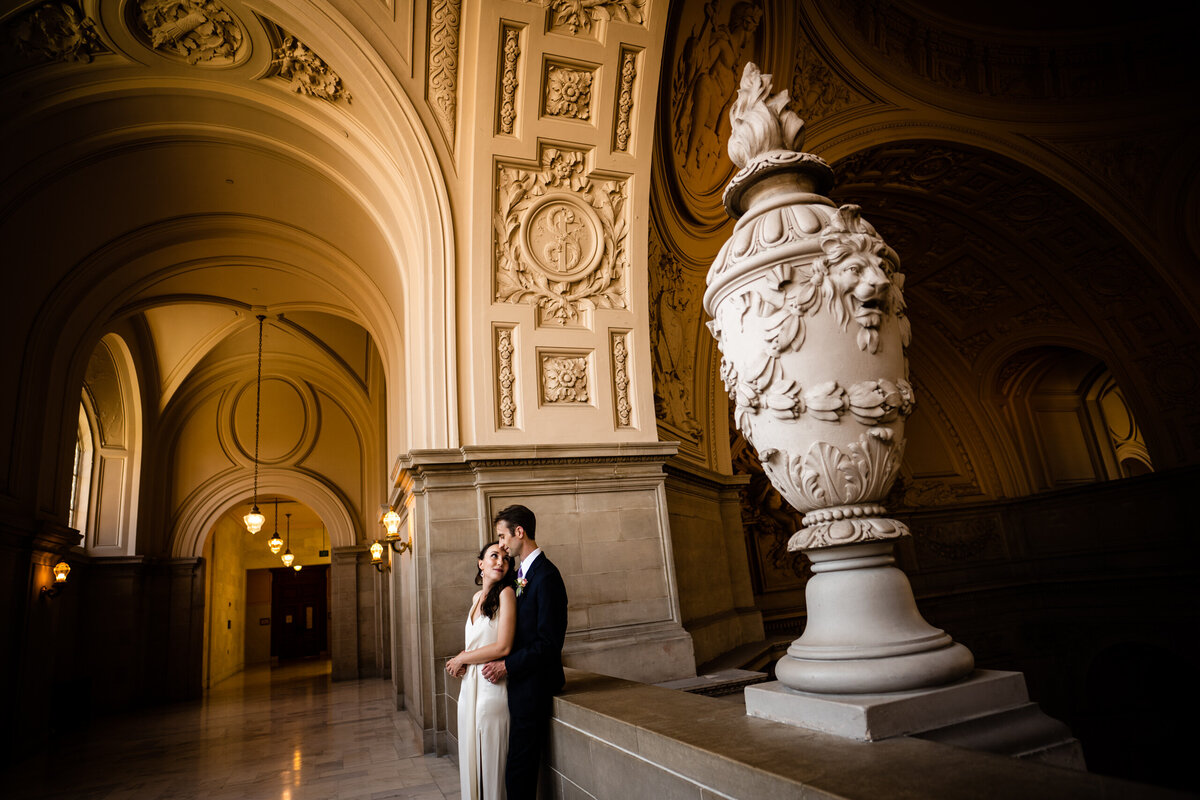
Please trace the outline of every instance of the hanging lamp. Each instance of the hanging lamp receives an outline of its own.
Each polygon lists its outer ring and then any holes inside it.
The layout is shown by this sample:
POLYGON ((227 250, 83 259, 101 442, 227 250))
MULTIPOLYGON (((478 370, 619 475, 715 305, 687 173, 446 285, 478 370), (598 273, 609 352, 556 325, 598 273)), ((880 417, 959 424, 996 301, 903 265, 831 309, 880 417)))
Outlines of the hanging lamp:
POLYGON ((287 548, 281 557, 282 562, 285 567, 291 567, 295 557, 290 550, 290 519, 291 513, 286 513, 287 535, 287 548))
POLYGON ((261 314, 256 317, 259 322, 256 388, 255 447, 254 460, 254 489, 252 510, 244 516, 244 522, 248 531, 252 534, 257 533, 262 527, 266 519, 257 506, 257 495, 259 460, 260 419, 261 405, 262 359, 263 335, 263 326, 266 316, 261 314))
POLYGON ((275 504, 274 527, 274 533, 272 537, 268 542, 268 546, 272 554, 278 555, 284 546, 284 542, 278 535, 278 498, 275 498, 275 504))

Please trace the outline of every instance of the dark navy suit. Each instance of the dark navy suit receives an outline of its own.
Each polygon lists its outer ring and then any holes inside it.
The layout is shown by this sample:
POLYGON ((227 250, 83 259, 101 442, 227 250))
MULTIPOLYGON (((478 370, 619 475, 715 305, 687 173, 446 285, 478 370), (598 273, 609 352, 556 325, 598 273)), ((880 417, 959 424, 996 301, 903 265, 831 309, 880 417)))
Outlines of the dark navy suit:
POLYGON ((510 721, 510 735, 506 769, 506 787, 508 800, 531 800, 535 799, 541 753, 552 709, 552 696, 562 688, 565 681, 561 657, 567 624, 567 594, 560 572, 542 551, 525 574, 526 585, 517 598, 517 618, 512 650, 505 660, 510 721))

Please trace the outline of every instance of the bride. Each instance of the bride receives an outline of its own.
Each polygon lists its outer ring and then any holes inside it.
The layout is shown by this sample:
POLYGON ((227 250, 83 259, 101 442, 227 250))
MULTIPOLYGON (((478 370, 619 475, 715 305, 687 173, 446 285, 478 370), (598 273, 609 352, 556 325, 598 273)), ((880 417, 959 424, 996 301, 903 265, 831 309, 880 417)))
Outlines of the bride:
POLYGON ((505 767, 508 745, 509 716, 505 681, 492 684, 480 675, 480 666, 488 662, 505 657, 511 650, 516 623, 515 570, 511 559, 497 543, 482 548, 478 558, 478 573, 474 582, 483 588, 474 595, 466 624, 465 649, 446 663, 446 672, 462 679, 458 700, 458 730, 461 800, 502 800, 505 795, 505 767))

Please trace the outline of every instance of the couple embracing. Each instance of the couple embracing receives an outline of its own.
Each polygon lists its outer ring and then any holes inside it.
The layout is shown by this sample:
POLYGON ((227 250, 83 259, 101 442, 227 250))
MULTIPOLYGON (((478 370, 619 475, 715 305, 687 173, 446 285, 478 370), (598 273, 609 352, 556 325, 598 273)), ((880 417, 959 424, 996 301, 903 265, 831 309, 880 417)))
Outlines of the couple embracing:
POLYGON ((501 510, 492 521, 497 541, 484 547, 478 557, 476 583, 483 587, 474 597, 467 619, 465 649, 445 663, 447 672, 463 679, 457 704, 461 800, 531 800, 536 797, 540 761, 552 708, 552 697, 565 683, 561 657, 567 623, 567 596, 561 574, 536 544, 536 515, 523 505, 512 505, 501 510))

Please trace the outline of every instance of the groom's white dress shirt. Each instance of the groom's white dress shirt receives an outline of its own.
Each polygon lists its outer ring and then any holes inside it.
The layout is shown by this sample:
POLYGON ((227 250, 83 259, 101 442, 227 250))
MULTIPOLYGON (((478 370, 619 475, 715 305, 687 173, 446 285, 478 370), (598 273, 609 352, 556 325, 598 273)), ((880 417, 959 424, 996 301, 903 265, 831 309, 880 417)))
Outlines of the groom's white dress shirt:
POLYGON ((540 546, 522 559, 518 571, 518 578, 523 579, 535 559, 541 554, 540 546))

